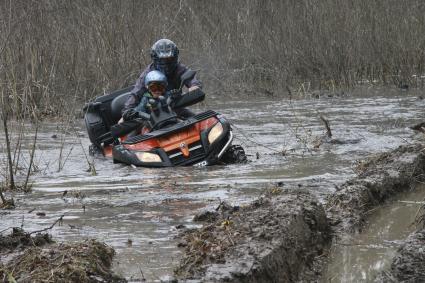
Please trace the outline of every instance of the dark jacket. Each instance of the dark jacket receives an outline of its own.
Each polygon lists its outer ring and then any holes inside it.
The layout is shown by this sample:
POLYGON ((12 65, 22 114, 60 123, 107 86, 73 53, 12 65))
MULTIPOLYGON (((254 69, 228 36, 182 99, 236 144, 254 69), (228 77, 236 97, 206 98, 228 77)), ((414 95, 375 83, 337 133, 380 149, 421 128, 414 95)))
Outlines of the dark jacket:
MULTIPOLYGON (((136 106, 140 103, 142 98, 144 94, 148 91, 144 83, 145 78, 146 74, 155 69, 153 65, 154 64, 150 64, 141 74, 137 80, 135 85, 123 108, 122 113, 128 109, 137 107, 136 106)), ((171 75, 167 76, 167 80, 168 84, 167 87, 167 91, 179 88, 181 83, 181 76, 188 68, 184 65, 179 63, 176 68, 176 69, 171 75)), ((201 82, 194 77, 191 81, 186 82, 185 86, 189 88, 193 86, 197 86, 202 87, 201 82)))
MULTIPOLYGON (((148 106, 149 100, 151 99, 158 100, 154 98, 153 97, 149 92, 147 92, 143 94, 139 103, 134 109, 139 112, 144 112, 148 114, 151 112, 149 107, 148 106)), ((164 98, 167 99, 170 95, 169 91, 164 94, 164 98)))

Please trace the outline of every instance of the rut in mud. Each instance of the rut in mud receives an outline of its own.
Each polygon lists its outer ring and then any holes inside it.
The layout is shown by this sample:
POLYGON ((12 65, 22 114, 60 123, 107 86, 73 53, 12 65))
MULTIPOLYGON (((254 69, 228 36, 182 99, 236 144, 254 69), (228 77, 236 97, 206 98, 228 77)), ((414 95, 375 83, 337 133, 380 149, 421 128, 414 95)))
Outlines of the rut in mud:
POLYGON ((328 260, 321 282, 325 283, 350 282, 371 282, 384 270, 389 269, 392 261, 397 251, 408 236, 415 231, 418 216, 422 201, 425 197, 425 185, 419 184, 413 189, 398 194, 391 197, 381 205, 372 208, 363 221, 359 232, 338 234, 338 237, 334 239, 332 246, 329 253, 328 260))
POLYGON ((336 230, 350 231, 361 228, 362 223, 369 210, 380 204, 390 197, 399 193, 413 188, 417 183, 425 180, 425 149, 423 145, 419 144, 405 146, 400 146, 396 150, 370 157, 356 166, 359 173, 357 177, 350 180, 338 188, 336 192, 327 197, 325 206, 332 225, 336 230))
POLYGON ((326 220, 324 209, 310 193, 294 190, 283 190, 275 187, 265 195, 247 206, 239 207, 220 206, 220 214, 214 221, 205 224, 203 228, 196 230, 190 230, 184 233, 180 246, 185 246, 185 254, 175 272, 178 278, 191 279, 202 279, 202 281, 227 282, 292 282, 299 279, 299 274, 313 272, 308 268, 312 263, 314 258, 323 254, 330 239, 330 228, 326 220))
POLYGON ((392 262, 390 269, 387 271, 383 271, 381 275, 374 281, 376 282, 425 282, 425 228, 409 236, 405 243, 401 246, 392 262))
MULTIPOLYGON (((339 187, 337 191, 325 200, 326 213, 316 198, 308 194, 300 192, 295 188, 284 191, 275 187, 267 197, 258 199, 245 208, 229 208, 217 219, 213 218, 221 213, 210 212, 207 218, 213 219, 212 223, 205 224, 203 228, 186 232, 183 237, 184 241, 181 245, 185 246, 185 253, 176 272, 177 277, 188 279, 199 279, 204 282, 214 281, 243 282, 291 282, 316 280, 321 277, 323 256, 327 255, 331 237, 331 228, 335 236, 340 236, 345 233, 360 229, 368 211, 392 196, 415 186, 417 182, 425 179, 425 162, 424 147, 419 144, 400 147, 392 151, 371 157, 358 165, 359 174, 339 187)), ((422 249, 419 257, 423 257, 425 253, 422 249)), ((423 276, 419 268, 417 276, 423 276)))

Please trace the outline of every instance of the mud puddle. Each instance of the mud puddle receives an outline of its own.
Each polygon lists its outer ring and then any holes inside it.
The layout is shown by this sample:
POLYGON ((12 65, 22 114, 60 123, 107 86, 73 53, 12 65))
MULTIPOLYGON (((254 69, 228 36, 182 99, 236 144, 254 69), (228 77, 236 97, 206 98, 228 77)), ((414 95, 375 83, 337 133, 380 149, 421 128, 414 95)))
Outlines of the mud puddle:
POLYGON ((383 270, 388 269, 397 250, 409 234, 415 230, 414 220, 417 213, 425 198, 425 185, 420 185, 413 191, 400 194, 397 198, 389 200, 388 204, 383 205, 373 210, 362 232, 356 235, 348 235, 334 244, 329 257, 330 262, 323 278, 322 282, 371 282, 383 270))

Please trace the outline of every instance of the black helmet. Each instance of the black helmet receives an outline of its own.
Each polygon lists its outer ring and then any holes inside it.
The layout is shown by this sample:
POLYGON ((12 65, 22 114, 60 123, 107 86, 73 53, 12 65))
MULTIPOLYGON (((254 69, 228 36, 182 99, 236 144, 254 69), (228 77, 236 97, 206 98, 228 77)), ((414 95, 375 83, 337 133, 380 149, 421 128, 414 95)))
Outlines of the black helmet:
POLYGON ((179 50, 174 42, 168 39, 161 39, 154 43, 151 49, 151 56, 155 69, 160 71, 167 75, 171 74, 177 67, 179 50))

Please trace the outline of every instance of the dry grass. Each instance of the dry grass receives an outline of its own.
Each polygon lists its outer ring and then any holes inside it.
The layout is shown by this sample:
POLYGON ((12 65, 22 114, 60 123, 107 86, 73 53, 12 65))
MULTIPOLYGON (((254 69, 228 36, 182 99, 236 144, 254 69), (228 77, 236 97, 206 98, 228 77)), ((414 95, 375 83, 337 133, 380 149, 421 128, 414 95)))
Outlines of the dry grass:
POLYGON ((68 1, 54 1, 50 0, 32 1, 0 1, 0 87, 6 91, 11 100, 10 104, 15 111, 24 110, 29 103, 37 104, 40 112, 46 115, 63 114, 57 111, 71 99, 70 93, 77 93, 79 101, 86 101, 104 91, 111 90, 133 83, 139 72, 149 61, 149 48, 156 39, 167 36, 172 39, 181 47, 182 61, 196 69, 201 69, 201 76, 210 92, 243 92, 279 95, 289 86, 294 89, 307 85, 311 88, 330 89, 355 85, 362 82, 417 86, 422 86, 423 82, 419 77, 412 77, 424 73, 425 19, 425 3, 418 0, 399 1, 393 0, 369 0, 341 1, 334 0, 270 1, 251 0, 243 1, 194 0, 166 1, 118 1, 96 2, 84 0, 68 1), (228 88, 229 83, 235 87, 228 88))
POLYGON ((65 244, 57 244, 52 242, 48 234, 37 234, 37 236, 33 237, 21 230, 14 228, 12 234, 4 237, 0 235, 1 253, 5 249, 15 253, 13 257, 6 263, 0 263, 0 280, 6 282, 116 282, 126 282, 124 279, 115 275, 111 272, 112 259, 114 254, 114 250, 108 246, 95 240, 88 240, 79 243, 65 244))

